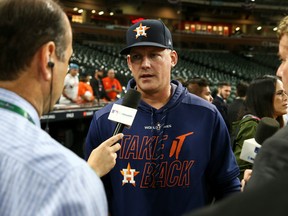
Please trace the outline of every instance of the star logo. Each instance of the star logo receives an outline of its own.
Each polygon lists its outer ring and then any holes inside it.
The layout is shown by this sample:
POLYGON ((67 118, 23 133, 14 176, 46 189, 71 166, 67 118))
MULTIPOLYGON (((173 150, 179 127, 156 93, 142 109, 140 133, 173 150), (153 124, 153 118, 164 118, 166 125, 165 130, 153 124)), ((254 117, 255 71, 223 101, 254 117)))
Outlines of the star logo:
POLYGON ((143 36, 147 37, 146 30, 150 29, 150 27, 144 26, 143 27, 141 22, 138 28, 137 26, 136 30, 135 28, 133 31, 137 32, 136 36, 136 40, 139 36, 143 36))
POLYGON ((120 171, 123 176, 122 185, 122 186, 127 183, 131 183, 135 188, 136 185, 136 181, 135 183, 134 177, 140 173, 141 172, 134 170, 136 169, 131 169, 131 166, 129 162, 126 169, 125 168, 120 171))

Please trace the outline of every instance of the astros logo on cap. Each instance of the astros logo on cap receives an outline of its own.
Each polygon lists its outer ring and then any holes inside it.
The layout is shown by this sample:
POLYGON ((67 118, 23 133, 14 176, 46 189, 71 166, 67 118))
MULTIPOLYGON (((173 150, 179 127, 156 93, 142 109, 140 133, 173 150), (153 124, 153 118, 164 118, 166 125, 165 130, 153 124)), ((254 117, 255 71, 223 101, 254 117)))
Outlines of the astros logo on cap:
POLYGON ((147 35, 145 31, 149 29, 151 27, 144 26, 143 27, 141 22, 139 27, 138 27, 134 30, 133 31, 137 32, 136 36, 136 40, 139 36, 143 36, 147 37, 147 35))

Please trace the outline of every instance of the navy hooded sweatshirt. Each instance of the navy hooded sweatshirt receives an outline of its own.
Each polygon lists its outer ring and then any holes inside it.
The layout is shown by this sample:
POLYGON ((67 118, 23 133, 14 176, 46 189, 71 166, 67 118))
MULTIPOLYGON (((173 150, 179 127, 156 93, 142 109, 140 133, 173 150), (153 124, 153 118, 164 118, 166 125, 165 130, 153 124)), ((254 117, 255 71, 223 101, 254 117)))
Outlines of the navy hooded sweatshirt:
MULTIPOLYGON (((234 192, 240 191, 239 170, 233 152, 231 151, 229 134, 222 117, 215 106, 204 100, 190 93, 177 81, 171 81, 173 91, 172 96, 167 104, 158 110, 141 101, 132 126, 123 130, 124 138, 120 141, 121 149, 117 154, 116 166, 103 178, 109 205, 109 210, 112 216, 178 216, 208 204, 214 199, 218 200, 234 192)), ((86 160, 92 150, 112 135, 116 123, 107 119, 113 104, 111 103, 95 113, 88 132, 85 149, 86 160)), ((136 83, 133 79, 128 82, 128 88, 134 88, 136 83)), ((122 98, 115 103, 122 104, 122 98)))

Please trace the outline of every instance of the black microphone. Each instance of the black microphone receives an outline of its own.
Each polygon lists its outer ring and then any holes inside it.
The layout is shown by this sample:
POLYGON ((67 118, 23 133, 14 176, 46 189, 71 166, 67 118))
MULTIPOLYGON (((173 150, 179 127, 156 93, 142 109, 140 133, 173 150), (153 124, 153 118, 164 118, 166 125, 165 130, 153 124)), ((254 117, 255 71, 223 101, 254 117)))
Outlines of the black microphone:
POLYGON ((280 128, 280 124, 275 119, 267 117, 263 117, 260 121, 257 127, 255 135, 255 141, 261 145, 266 139, 270 137, 280 128))
POLYGON ((254 138, 248 139, 244 141, 240 156, 240 159, 252 163, 254 163, 255 158, 257 154, 260 149, 262 144, 265 140, 273 135, 280 127, 280 125, 275 119, 267 117, 263 117, 259 122, 258 126, 257 126, 254 138))
POLYGON ((140 102, 141 98, 141 93, 136 90, 132 89, 129 89, 124 96, 123 100, 122 105, 117 104, 113 104, 113 106, 107 119, 117 122, 116 126, 113 133, 113 136, 123 131, 125 127, 130 127, 132 124, 137 112, 137 108, 140 102))

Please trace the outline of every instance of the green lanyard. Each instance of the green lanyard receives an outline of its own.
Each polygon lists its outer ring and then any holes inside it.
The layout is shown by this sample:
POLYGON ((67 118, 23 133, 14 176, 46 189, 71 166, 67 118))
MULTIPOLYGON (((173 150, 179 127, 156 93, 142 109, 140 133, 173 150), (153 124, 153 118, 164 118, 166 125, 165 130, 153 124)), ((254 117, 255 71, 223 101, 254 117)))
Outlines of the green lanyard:
POLYGON ((5 101, 1 100, 0 101, 0 108, 5 108, 3 109, 9 110, 18 114, 24 117, 34 124, 35 124, 32 118, 31 117, 26 111, 19 107, 15 105, 5 101))

